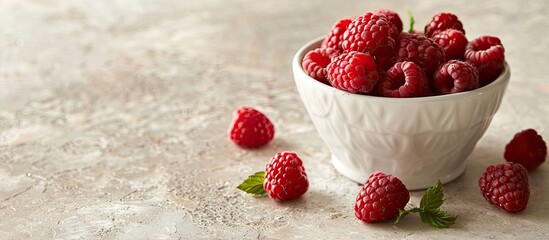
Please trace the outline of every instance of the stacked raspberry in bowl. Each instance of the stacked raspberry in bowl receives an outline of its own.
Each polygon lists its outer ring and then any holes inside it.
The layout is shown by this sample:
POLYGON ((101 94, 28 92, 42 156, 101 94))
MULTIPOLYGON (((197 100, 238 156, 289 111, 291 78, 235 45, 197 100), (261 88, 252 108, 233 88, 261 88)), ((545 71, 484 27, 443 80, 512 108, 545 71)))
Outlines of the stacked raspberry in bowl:
POLYGON ((456 93, 473 90, 488 85, 500 76, 504 69, 504 48, 497 37, 489 36, 482 36, 469 42, 465 36, 463 25, 456 15, 449 13, 438 13, 426 24, 424 34, 413 30, 413 25, 408 32, 403 32, 402 22, 397 13, 389 10, 379 10, 374 12, 368 12, 352 19, 348 18, 342 19, 331 28, 320 47, 309 51, 302 60, 302 66, 308 75, 321 82, 351 93, 385 97, 423 97, 456 93))
POLYGON ((464 24, 453 14, 441 13, 428 20, 423 33, 410 29, 404 33, 399 15, 389 10, 379 10, 349 19, 341 19, 329 30, 328 35, 308 43, 296 52, 292 62, 295 83, 301 99, 319 134, 330 150, 334 167, 341 173, 357 182, 362 183, 374 172, 380 171, 398 177, 410 190, 425 189, 438 179, 444 184, 458 178, 466 169, 466 160, 488 128, 501 103, 510 79, 511 71, 504 58, 504 49, 499 39, 491 36, 483 36, 470 41, 465 36, 464 24))

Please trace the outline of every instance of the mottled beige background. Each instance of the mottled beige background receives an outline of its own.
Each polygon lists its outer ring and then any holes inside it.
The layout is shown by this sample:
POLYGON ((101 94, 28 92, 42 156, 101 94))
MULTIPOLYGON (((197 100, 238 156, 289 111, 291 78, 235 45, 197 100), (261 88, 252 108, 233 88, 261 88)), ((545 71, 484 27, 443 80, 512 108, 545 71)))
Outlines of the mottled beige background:
MULTIPOLYGON (((343 239, 404 238, 493 239, 510 238, 541 239, 549 235, 549 163, 531 174, 531 199, 527 211, 514 215, 502 213, 485 202, 478 190, 477 179, 487 165, 503 161, 503 148, 516 131, 534 127, 549 141, 549 87, 547 61, 549 54, 549 3, 545 1, 405 1, 179 0, 73 0, 1 0, 0 5, 0 239, 343 239), (397 10, 404 18, 407 8, 413 10, 420 30, 429 17, 440 11, 453 11, 463 20, 469 38, 490 34, 499 36, 505 45, 507 59, 512 69, 512 79, 505 99, 491 126, 468 160, 468 170, 461 178, 445 186, 447 199, 445 209, 460 214, 457 224, 450 229, 439 230, 421 224, 417 216, 409 216, 397 227, 390 223, 367 225, 355 219, 352 207, 360 186, 339 175, 330 164, 329 153, 309 119, 294 87, 290 64, 291 57, 301 45, 325 33, 337 19, 382 7, 397 10), (276 151, 295 150, 304 160, 311 182, 310 191, 295 202, 277 203, 267 198, 257 198, 240 193, 235 186, 249 174, 261 169, 276 151), (267 114, 277 127, 276 139, 267 147, 252 151, 240 149, 227 140, 226 133, 233 109, 241 105, 253 106, 267 114)), ((412 192, 411 202, 416 205, 423 192, 412 192)))

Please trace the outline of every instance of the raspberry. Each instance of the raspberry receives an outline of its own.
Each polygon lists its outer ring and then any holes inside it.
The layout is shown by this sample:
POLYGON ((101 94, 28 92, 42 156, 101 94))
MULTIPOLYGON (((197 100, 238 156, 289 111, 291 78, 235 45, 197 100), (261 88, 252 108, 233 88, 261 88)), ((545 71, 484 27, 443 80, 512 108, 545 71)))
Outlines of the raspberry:
POLYGON ((396 177, 379 172, 376 172, 371 174, 364 184, 363 187, 357 197, 354 208, 356 217, 361 220, 368 223, 384 221, 384 220, 396 217, 400 209, 404 209, 410 198, 409 192, 403 183, 396 177))
POLYGON ((504 54, 505 50, 499 38, 491 36, 482 36, 468 43, 465 50, 465 57, 466 61, 476 66, 479 70, 480 84, 481 87, 487 85, 495 80, 501 73, 504 67, 504 54))
POLYGON ((503 163, 501 164, 493 165, 489 166, 479 179, 479 185, 481 193, 488 202, 496 206, 502 210, 509 213, 520 212, 526 208, 529 198, 530 190, 529 192, 528 174, 526 169, 522 165, 513 163, 503 163))
POLYGON ((275 131, 272 123, 264 114, 250 107, 240 106, 233 114, 233 120, 229 129, 229 137, 233 142, 242 147, 249 148, 255 148, 263 146, 273 139, 275 131))
POLYGON ((463 33, 457 30, 453 29, 447 29, 433 36, 432 38, 438 45, 442 47, 448 60, 453 59, 464 59, 464 54, 465 48, 468 43, 467 39, 463 33))
POLYGON ((425 34, 423 32, 415 30, 413 30, 410 34, 418 36, 421 36, 425 37, 425 34))
POLYGON ((281 201, 294 199, 299 197, 307 191, 309 185, 306 172, 301 159, 293 152, 279 152, 272 157, 266 167, 265 176, 263 187, 270 197, 276 200, 281 201))
MULTIPOLYGON (((385 71, 393 65, 394 65, 395 61, 394 57, 396 45, 395 47, 387 47, 379 49, 376 53, 372 53, 376 58, 378 64, 378 68, 383 71, 385 71)), ((396 44, 398 39, 398 35, 403 29, 403 25, 401 20, 399 16, 396 12, 390 10, 383 9, 375 11, 374 14, 381 15, 385 17, 389 23, 394 29, 393 33, 391 34, 392 38, 396 44)))
POLYGON ((431 18, 431 19, 425 27, 425 34, 427 37, 431 37, 447 29, 455 29, 465 34, 465 30, 463 28, 463 24, 459 20, 457 16, 451 13, 439 13, 431 18))
POLYGON ((384 15, 390 23, 394 25, 397 29, 398 34, 399 33, 403 31, 403 25, 402 21, 397 13, 391 10, 381 9, 379 10, 378 10, 374 13, 377 14, 384 15))
POLYGON ((327 67, 329 83, 336 88, 353 93, 361 92, 362 93, 367 93, 371 92, 377 83, 379 78, 379 74, 376 69, 376 64, 374 59, 371 55, 354 51, 344 53, 334 59, 327 67))
POLYGON ((384 15, 368 12, 363 15, 356 17, 349 25, 343 35, 342 48, 345 51, 352 51, 367 52, 376 57, 392 56, 394 51, 398 34, 397 30, 384 15))
POLYGON ((399 37, 399 46, 397 54, 397 62, 404 61, 411 61, 419 65, 425 72, 429 76, 442 64, 445 62, 445 55, 443 49, 437 44, 432 40, 424 36, 418 35, 413 35, 408 33, 402 32, 399 37))
POLYGON ((326 68, 330 62, 332 57, 337 56, 338 51, 332 48, 316 48, 316 49, 309 51, 304 57, 302 61, 302 66, 305 71, 308 75, 317 80, 324 83, 328 84, 326 68))
POLYGON ((351 19, 345 18, 347 19, 342 19, 340 20, 336 23, 334 25, 331 29, 327 36, 322 43, 321 48, 332 48, 337 50, 342 51, 341 43, 343 38, 343 35, 348 26, 352 21, 351 19))
POLYGON ((428 80, 426 79, 422 69, 419 66, 412 62, 398 62, 387 71, 384 78, 380 83, 378 92, 380 96, 391 97, 418 97, 430 95, 428 80))
POLYGON ((523 166, 529 171, 537 168, 544 162, 547 155, 547 147, 545 142, 541 136, 533 129, 526 129, 516 134, 512 140, 506 145, 505 149, 504 158, 509 162, 519 163, 523 166))
POLYGON ((439 68, 435 73, 433 81, 434 85, 435 92, 440 95, 454 93, 463 92, 479 88, 479 83, 478 70, 472 65, 468 63, 457 60, 450 60, 439 68))

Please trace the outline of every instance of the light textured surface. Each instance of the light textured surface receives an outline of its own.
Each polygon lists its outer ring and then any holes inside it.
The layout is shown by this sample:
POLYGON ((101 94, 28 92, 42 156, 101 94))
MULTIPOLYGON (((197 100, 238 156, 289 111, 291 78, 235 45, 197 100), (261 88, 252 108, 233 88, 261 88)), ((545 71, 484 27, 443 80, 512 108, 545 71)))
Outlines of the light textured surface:
MULTIPOLYGON (((476 181, 486 166, 503 161, 503 149, 514 133, 526 128, 535 128, 549 140, 549 86, 546 63, 549 53, 548 3, 544 1, 414 1, 307 1, 139 0, 88 1, 34 0, 1 0, 0 5, 0 239, 269 239, 430 238, 469 239, 510 238, 541 239, 548 235, 549 197, 549 163, 530 174, 531 198, 527 210, 517 215, 505 214, 486 203, 479 192, 476 181), (330 164, 330 154, 308 118, 294 86, 290 66, 291 57, 301 45, 325 33, 337 19, 384 7, 396 10, 403 16, 408 8, 413 10, 420 30, 429 17, 440 11, 453 11, 461 17, 470 39, 488 33, 502 38, 512 75, 507 94, 492 124, 467 161, 468 167, 464 175, 446 186, 446 210, 460 214, 457 224, 450 229, 438 230, 421 224, 417 216, 410 216, 397 226, 390 223, 367 225, 355 219, 352 207, 360 186, 338 174, 330 164), (294 150, 303 158, 311 183, 310 189, 300 200, 284 203, 245 195, 234 187, 248 175, 262 169, 273 153, 283 150, 294 150), (241 104, 256 107, 272 118, 277 130, 275 140, 265 148, 251 151, 240 149, 228 141, 226 134, 232 111, 241 104)), ((412 192, 411 203, 417 205, 422 192, 412 192)))

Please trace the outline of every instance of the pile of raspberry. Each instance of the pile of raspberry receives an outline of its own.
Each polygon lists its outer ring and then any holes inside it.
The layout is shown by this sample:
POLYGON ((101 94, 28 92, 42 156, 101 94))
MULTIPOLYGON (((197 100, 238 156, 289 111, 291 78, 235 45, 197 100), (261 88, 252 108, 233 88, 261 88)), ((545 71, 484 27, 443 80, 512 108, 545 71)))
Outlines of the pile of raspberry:
POLYGON ((398 14, 390 10, 379 10, 374 12, 368 12, 360 16, 342 19, 333 26, 319 48, 309 51, 302 60, 302 66, 309 76, 321 82, 351 93, 388 97, 421 97, 470 91, 489 84, 499 77, 504 68, 504 48, 497 37, 489 36, 482 36, 469 42, 466 37, 462 22, 453 13, 440 13, 432 17, 426 25, 423 33, 412 30, 403 33, 403 24, 398 14))

